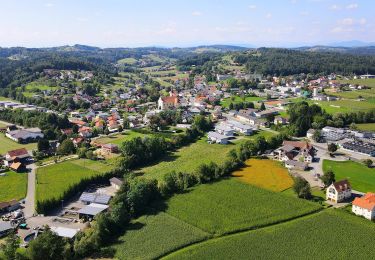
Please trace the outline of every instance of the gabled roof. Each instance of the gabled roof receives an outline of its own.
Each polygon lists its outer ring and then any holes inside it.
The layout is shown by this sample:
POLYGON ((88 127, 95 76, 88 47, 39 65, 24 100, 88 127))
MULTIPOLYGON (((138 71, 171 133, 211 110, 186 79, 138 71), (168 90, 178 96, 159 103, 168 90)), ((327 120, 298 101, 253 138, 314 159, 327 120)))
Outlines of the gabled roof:
POLYGON ((375 193, 368 193, 363 196, 364 197, 359 198, 355 198, 352 204, 361 208, 364 208, 371 211, 375 208, 375 193))
POLYGON ((351 186, 348 180, 340 180, 342 181, 338 181, 332 184, 338 192, 342 192, 345 191, 352 188, 351 187, 351 186))
POLYGON ((19 149, 8 151, 7 155, 8 154, 11 157, 17 157, 27 155, 29 155, 26 149, 25 148, 21 148, 19 149))

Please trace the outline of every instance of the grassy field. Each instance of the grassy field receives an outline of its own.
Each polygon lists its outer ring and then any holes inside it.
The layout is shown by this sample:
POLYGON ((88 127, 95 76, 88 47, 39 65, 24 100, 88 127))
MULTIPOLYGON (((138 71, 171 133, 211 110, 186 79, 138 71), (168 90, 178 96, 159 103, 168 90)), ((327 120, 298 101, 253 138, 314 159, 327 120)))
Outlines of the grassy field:
POLYGON ((323 108, 326 112, 331 114, 340 113, 356 112, 361 111, 367 111, 373 109, 375 109, 375 103, 367 101, 345 100, 340 100, 336 101, 309 101, 310 104, 317 104, 323 108))
POLYGON ((92 161, 85 159, 81 159, 77 160, 73 160, 67 161, 60 163, 38 168, 37 171, 37 182, 36 197, 37 201, 42 201, 48 199, 57 197, 61 195, 70 186, 79 183, 82 179, 89 178, 93 176, 99 175, 111 169, 114 166, 97 161, 92 161))
POLYGON ((253 185, 266 189, 278 192, 291 188, 293 184, 293 180, 289 174, 286 168, 282 166, 278 162, 271 160, 263 159, 251 159, 246 161, 246 167, 234 172, 232 176, 236 177, 240 180, 253 185))
POLYGON ((225 233, 257 227, 296 217, 316 210, 321 208, 316 204, 277 193, 272 192, 232 179, 222 181, 212 184, 206 184, 195 187, 191 192, 174 196, 167 202, 167 206, 166 213, 171 215, 203 230, 211 234, 220 235, 225 233))
POLYGON ((115 135, 108 136, 99 138, 95 140, 97 143, 106 144, 110 143, 120 145, 125 141, 129 140, 136 137, 143 137, 147 135, 140 133, 132 131, 130 131, 128 132, 115 135))
POLYGON ((368 131, 370 131, 375 132, 375 123, 368 123, 366 124, 356 124, 356 126, 357 126, 359 130, 368 131))
POLYGON ((27 186, 27 174, 23 173, 16 173, 12 171, 8 171, 6 176, 1 176, 0 179, 0 202, 9 201, 13 199, 19 200, 25 197, 26 196, 27 186))
POLYGON ((332 169, 336 176, 336 180, 347 179, 349 180, 353 188, 354 189, 363 192, 375 192, 375 168, 369 168, 359 163, 351 161, 339 162, 332 161, 328 160, 323 160, 323 170, 326 171, 332 169))
POLYGON ((0 133, 0 154, 4 154, 11 150, 13 150, 21 148, 25 148, 28 150, 32 150, 36 149, 37 145, 36 143, 22 144, 20 144, 6 137, 4 134, 0 133))
POLYGON ((349 259, 354 257, 357 259, 367 259, 372 258, 373 252, 373 238, 375 235, 375 224, 363 219, 338 210, 329 209, 319 213, 293 221, 278 225, 254 231, 250 231, 221 238, 215 239, 186 248, 168 256, 166 259, 349 259))
POLYGON ((242 139, 237 141, 234 143, 226 145, 214 144, 208 144, 206 137, 194 143, 184 147, 164 158, 157 164, 140 169, 139 172, 143 172, 146 177, 160 179, 163 175, 172 171, 178 171, 192 173, 199 165, 211 162, 222 163, 226 158, 228 152, 233 149, 240 143, 245 140, 253 139, 259 136, 263 136, 267 138, 274 135, 272 132, 262 131, 255 135, 248 137, 241 137, 242 139))
POLYGON ((130 230, 127 231, 126 234, 119 238, 118 244, 114 248, 116 249, 116 253, 115 257, 118 259, 156 259, 167 252, 171 252, 182 246, 188 245, 195 242, 204 240, 210 236, 208 234, 199 229, 173 217, 165 213, 161 212, 161 213, 143 216, 134 221, 130 225, 130 230))
POLYGON ((123 59, 122 59, 117 62, 118 64, 133 65, 138 62, 137 61, 135 58, 125 58, 123 59))
POLYGON ((221 103, 221 106, 228 108, 230 103, 234 103, 232 104, 243 102, 253 102, 257 103, 255 102, 263 100, 266 98, 258 97, 245 97, 245 100, 239 96, 233 96, 235 97, 223 99, 221 103), (234 100, 231 99, 234 98, 234 100))
POLYGON ((368 89, 364 90, 347 91, 341 92, 335 92, 331 93, 332 95, 347 99, 358 99, 360 95, 362 98, 369 99, 375 98, 375 93, 374 89, 368 89))
POLYGON ((375 88, 375 79, 357 79, 353 80, 340 80, 339 82, 343 84, 347 84, 358 85, 366 86, 368 87, 375 88))

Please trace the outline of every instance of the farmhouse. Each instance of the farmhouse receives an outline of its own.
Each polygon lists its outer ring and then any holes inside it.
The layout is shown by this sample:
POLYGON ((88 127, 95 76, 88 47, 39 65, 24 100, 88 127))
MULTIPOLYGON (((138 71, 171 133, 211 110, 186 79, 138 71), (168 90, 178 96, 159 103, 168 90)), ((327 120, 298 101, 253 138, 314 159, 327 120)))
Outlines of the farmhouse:
POLYGON ((276 160, 280 161, 297 160, 302 161, 307 163, 311 163, 313 160, 315 151, 313 146, 307 142, 297 141, 283 141, 283 146, 277 149, 273 152, 273 158, 276 160))
POLYGON ((375 219, 375 193, 368 193, 363 196, 364 197, 359 198, 355 198, 352 204, 352 212, 357 215, 363 216, 367 219, 371 220, 375 219))
POLYGON ((348 180, 340 180, 342 181, 335 182, 330 185, 327 189, 326 194, 326 199, 336 203, 343 201, 346 199, 351 198, 352 194, 351 186, 348 180))
POLYGON ((24 162, 31 157, 28 152, 25 148, 21 148, 14 150, 10 151, 9 150, 5 156, 4 164, 9 167, 13 162, 24 162))
POLYGON ((31 128, 27 129, 23 129, 10 131, 5 134, 6 136, 14 141, 21 143, 25 143, 37 140, 44 137, 43 133, 42 133, 41 129, 37 128, 31 128))

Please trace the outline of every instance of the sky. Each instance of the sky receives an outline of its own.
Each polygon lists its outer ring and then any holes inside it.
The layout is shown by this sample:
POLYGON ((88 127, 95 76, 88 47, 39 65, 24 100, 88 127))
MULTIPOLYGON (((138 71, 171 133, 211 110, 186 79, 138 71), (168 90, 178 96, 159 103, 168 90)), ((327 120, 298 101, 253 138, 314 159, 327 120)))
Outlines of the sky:
POLYGON ((136 47, 149 46, 182 47, 216 44, 228 44, 248 46, 286 47, 325 44, 356 40, 367 42, 375 42, 375 1, 371 0, 0 0, 0 46, 5 47, 15 46, 36 47, 44 47, 79 44, 103 47, 136 47))

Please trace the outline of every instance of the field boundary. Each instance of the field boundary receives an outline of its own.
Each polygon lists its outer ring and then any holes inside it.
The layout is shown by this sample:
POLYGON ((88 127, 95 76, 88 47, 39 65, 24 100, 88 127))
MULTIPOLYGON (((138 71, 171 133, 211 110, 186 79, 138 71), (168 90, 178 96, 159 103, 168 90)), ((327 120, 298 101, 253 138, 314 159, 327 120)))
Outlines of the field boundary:
POLYGON ((292 217, 284 220, 277 221, 273 223, 262 225, 255 226, 247 228, 239 229, 235 231, 228 232, 218 236, 213 235, 212 237, 205 240, 197 241, 191 243, 187 245, 182 246, 173 251, 167 252, 157 257, 158 259, 166 257, 175 253, 179 251, 185 250, 188 248, 193 247, 201 243, 205 243, 214 240, 221 239, 241 234, 258 230, 264 229, 278 225, 280 225, 291 222, 296 221, 300 219, 310 217, 313 215, 318 214, 323 211, 328 209, 323 207, 301 215, 296 217, 292 217))

